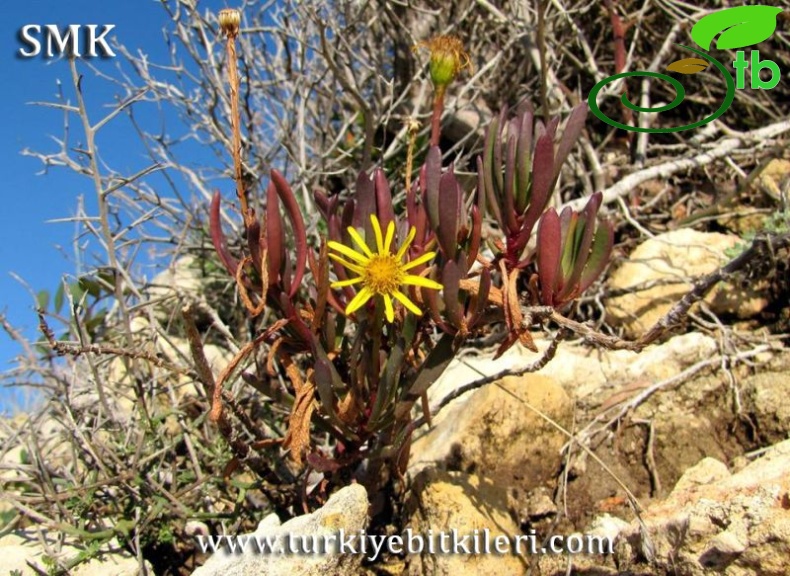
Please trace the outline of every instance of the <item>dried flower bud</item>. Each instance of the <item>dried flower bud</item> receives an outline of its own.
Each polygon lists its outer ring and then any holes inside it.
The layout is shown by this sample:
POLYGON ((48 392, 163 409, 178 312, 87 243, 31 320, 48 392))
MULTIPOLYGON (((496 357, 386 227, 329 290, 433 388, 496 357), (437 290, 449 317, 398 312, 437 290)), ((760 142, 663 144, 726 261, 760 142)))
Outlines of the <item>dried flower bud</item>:
POLYGON ((430 72, 432 81, 437 88, 446 86, 453 81, 460 70, 471 66, 469 56, 464 49, 460 39, 453 36, 439 36, 420 44, 430 50, 430 72))
POLYGON ((240 25, 241 16, 239 11, 235 9, 224 9, 219 12, 218 18, 221 29, 227 35, 231 37, 236 36, 238 33, 240 25))

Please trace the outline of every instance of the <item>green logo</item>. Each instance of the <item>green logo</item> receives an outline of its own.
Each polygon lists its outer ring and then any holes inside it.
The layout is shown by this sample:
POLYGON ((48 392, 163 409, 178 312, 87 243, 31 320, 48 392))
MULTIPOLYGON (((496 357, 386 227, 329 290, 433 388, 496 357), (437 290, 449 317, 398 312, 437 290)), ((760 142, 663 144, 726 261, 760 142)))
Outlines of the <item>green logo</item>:
MULTIPOLYGON (((746 85, 746 71, 751 65, 750 84, 751 89, 770 89, 775 87, 780 79, 780 69, 774 61, 760 59, 759 51, 752 51, 748 60, 743 50, 738 50, 733 66, 736 70, 736 80, 723 64, 705 52, 688 46, 676 45, 697 55, 674 62, 667 67, 668 71, 687 75, 701 72, 712 64, 724 77, 727 87, 724 102, 709 116, 688 125, 666 128, 649 128, 629 126, 608 117, 601 111, 596 102, 597 96, 604 86, 621 78, 636 77, 653 77, 669 82, 675 90, 676 96, 668 105, 653 107, 641 107, 630 102, 625 93, 620 97, 624 106, 635 112, 658 113, 673 109, 681 103, 685 96, 685 88, 676 78, 662 73, 646 71, 624 72, 607 77, 595 85, 588 96, 588 103, 592 113, 608 124, 629 131, 655 133, 667 133, 693 129, 709 123, 722 115, 733 102, 736 88, 743 89, 746 85), (770 80, 762 80, 759 72, 764 69, 770 70, 770 80)), ((692 40, 702 49, 709 51, 715 37, 719 35, 716 45, 717 49, 737 49, 754 45, 770 38, 776 28, 776 17, 783 9, 770 6, 755 5, 729 8, 705 16, 694 25, 691 31, 692 40)))

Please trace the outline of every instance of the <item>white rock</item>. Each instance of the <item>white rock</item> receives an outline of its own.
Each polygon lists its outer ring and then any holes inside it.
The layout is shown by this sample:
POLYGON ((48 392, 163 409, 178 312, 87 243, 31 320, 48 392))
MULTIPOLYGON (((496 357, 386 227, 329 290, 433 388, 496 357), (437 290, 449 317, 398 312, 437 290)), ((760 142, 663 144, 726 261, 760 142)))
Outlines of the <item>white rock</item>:
POLYGON ((213 554, 205 564, 193 572, 193 576, 282 576, 343 575, 356 573, 364 556, 360 554, 337 553, 336 545, 329 539, 337 537, 341 529, 346 535, 358 534, 366 528, 368 520, 368 500, 365 488, 358 484, 353 484, 332 495, 324 506, 313 513, 294 518, 282 524, 276 514, 271 514, 263 519, 252 536, 285 547, 288 540, 299 546, 302 541, 325 541, 329 546, 327 554, 305 554, 285 553, 261 554, 252 541, 243 553, 230 553, 223 548, 213 554))
MULTIPOLYGON (((630 290, 625 294, 612 298, 605 304, 610 318, 622 324, 627 334, 632 337, 640 335, 652 326, 691 289, 693 280, 714 271, 731 258, 726 253, 742 240, 735 235, 699 232, 691 229, 679 229, 650 238, 638 246, 608 280, 610 290, 630 290)), ((740 286, 724 283, 712 290, 706 298, 715 312, 733 314, 741 318, 748 318, 760 312, 768 303, 768 297, 755 286, 740 286)))
MULTIPOLYGON (((36 576, 42 573, 50 573, 43 559, 44 555, 64 563, 75 558, 81 553, 82 549, 70 544, 60 545, 54 533, 29 529, 7 535, 0 540, 0 559, 2 574, 13 574, 15 570, 22 576, 36 576), (36 566, 40 571, 33 570, 30 565, 36 566)), ((138 561, 127 552, 122 551, 104 553, 99 557, 78 565, 69 572, 73 576, 136 576, 141 573, 138 561)), ((153 573, 152 567, 146 561, 146 568, 149 574, 153 573)))

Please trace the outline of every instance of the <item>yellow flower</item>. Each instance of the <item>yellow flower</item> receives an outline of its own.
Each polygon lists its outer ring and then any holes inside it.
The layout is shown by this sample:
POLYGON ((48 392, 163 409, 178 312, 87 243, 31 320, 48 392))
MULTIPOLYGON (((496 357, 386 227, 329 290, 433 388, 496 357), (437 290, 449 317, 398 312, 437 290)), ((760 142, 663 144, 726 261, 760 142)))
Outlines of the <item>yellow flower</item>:
POLYGON ((432 280, 407 273, 411 269, 429 261, 435 256, 436 252, 427 252, 407 263, 401 262, 416 234, 414 227, 411 228, 405 241, 395 255, 391 253, 390 248, 394 237, 395 227, 393 222, 389 223, 385 237, 383 237, 380 223, 375 215, 371 215, 371 221, 375 235, 377 252, 373 252, 353 226, 348 228, 350 236, 361 251, 355 250, 343 244, 332 241, 328 242, 328 247, 338 253, 328 256, 349 270, 358 274, 356 278, 333 282, 331 288, 339 288, 362 283, 362 288, 348 304, 345 313, 350 315, 364 305, 372 296, 379 295, 383 297, 387 322, 394 322, 393 297, 415 315, 422 315, 420 309, 399 289, 401 285, 419 286, 437 290, 442 289, 442 285, 432 280))

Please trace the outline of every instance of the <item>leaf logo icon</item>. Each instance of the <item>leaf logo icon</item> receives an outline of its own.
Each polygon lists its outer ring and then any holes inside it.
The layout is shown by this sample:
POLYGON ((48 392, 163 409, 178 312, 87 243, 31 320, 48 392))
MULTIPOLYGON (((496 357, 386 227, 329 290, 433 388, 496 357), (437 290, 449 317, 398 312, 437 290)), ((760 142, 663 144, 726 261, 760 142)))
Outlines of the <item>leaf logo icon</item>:
POLYGON ((776 17, 783 9, 774 6, 754 5, 752 6, 742 6, 721 10, 703 17, 693 27, 691 31, 692 40, 705 50, 709 50, 716 35, 721 34, 716 44, 717 49, 739 49, 759 43, 768 39, 776 29, 776 17))
POLYGON ((699 58, 686 58, 674 62, 668 65, 666 69, 669 71, 689 75, 701 72, 708 67, 708 62, 699 58))

